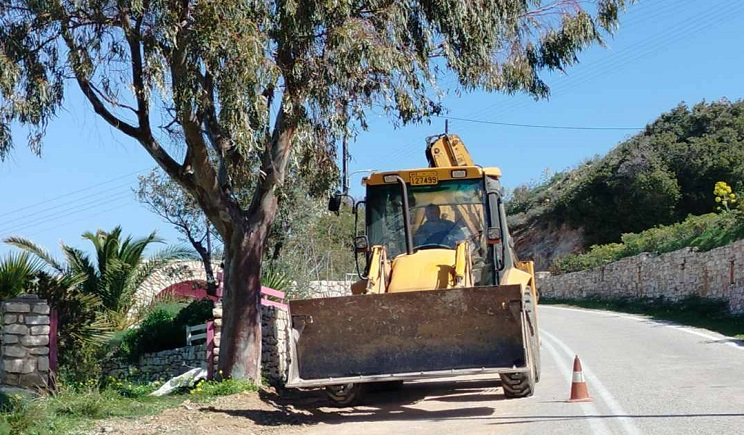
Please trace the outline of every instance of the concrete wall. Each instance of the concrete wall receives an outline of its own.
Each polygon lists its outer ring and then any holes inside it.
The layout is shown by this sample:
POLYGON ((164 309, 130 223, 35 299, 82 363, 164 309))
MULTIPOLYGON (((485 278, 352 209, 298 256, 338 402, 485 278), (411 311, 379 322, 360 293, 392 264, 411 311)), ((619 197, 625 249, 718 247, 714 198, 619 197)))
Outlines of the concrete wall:
POLYGON ((572 299, 594 296, 609 297, 657 297, 662 296, 676 301, 690 295, 723 299, 727 300, 731 313, 744 313, 744 240, 706 252, 701 252, 688 248, 660 255, 643 254, 626 258, 599 268, 560 275, 551 275, 547 273, 538 273, 538 286, 542 296, 572 299))

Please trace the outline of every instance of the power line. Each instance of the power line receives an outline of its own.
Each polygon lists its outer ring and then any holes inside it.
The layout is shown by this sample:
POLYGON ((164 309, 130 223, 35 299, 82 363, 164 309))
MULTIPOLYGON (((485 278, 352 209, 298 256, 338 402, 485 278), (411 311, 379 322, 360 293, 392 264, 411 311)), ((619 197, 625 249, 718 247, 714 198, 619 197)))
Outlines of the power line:
POLYGON ((127 198, 128 194, 111 198, 103 202, 95 201, 94 205, 82 208, 78 207, 74 207, 71 209, 67 209, 48 216, 42 216, 22 224, 0 230, 0 233, 4 233, 8 235, 12 233, 27 229, 37 224, 51 220, 54 220, 73 215, 105 205, 120 201, 127 198))
POLYGON ((42 201, 30 205, 15 209, 15 210, 1 214, 0 217, 6 216, 41 205, 45 205, 51 202, 55 202, 61 199, 105 185, 142 172, 149 170, 153 168, 146 168, 130 173, 99 183, 71 192, 56 196, 54 199, 42 201))
MULTIPOLYGON (((6 221, 0 224, 0 228, 5 227, 12 223, 20 221, 25 221, 30 218, 38 217, 40 214, 44 214, 63 207, 69 210, 69 207, 88 199, 99 197, 105 195, 109 196, 115 192, 117 193, 121 193, 121 188, 126 186, 127 190, 131 186, 132 182, 131 181, 126 183, 115 186, 105 190, 88 195, 50 207, 36 211, 34 211, 6 221)), ((96 201, 86 201, 81 205, 86 205, 96 201)))
MULTIPOLYGON (((75 219, 66 221, 60 224, 56 224, 42 229, 26 235, 26 237, 31 237, 51 230, 60 228, 79 221, 79 219, 75 219)), ((128 206, 131 204, 127 203, 124 203, 117 206, 109 207, 105 210, 88 216, 90 218, 97 217, 128 206)))
POLYGON ((442 118, 458 121, 485 124, 517 127, 547 129, 574 130, 584 130, 605 131, 616 130, 614 131, 623 130, 639 130, 645 127, 625 127, 595 126, 570 126, 548 125, 529 124, 511 123, 463 118, 444 116, 442 118))
MULTIPOLYGON (((614 57, 610 58, 610 62, 604 61, 597 61, 584 64, 578 75, 570 77, 582 79, 581 83, 600 77, 609 71, 617 71, 618 67, 634 61, 666 45, 670 40, 677 41, 680 34, 689 33, 689 28, 696 30, 701 30, 707 27, 706 25, 720 18, 723 13, 730 15, 732 11, 727 8, 737 2, 725 3, 725 0, 716 6, 723 7, 723 12, 720 8, 707 15, 691 17, 678 22, 676 26, 693 24, 671 32, 662 32, 653 37, 627 47, 614 53, 614 57), (646 50, 639 54, 635 49, 645 46, 646 50), (704 22, 700 22, 700 18, 709 18, 704 22), (652 43, 651 47, 647 46, 652 43)), ((642 128, 624 127, 580 127, 537 125, 514 123, 504 123, 466 118, 460 118, 443 116, 444 118, 466 122, 532 128, 550 128, 570 130, 610 130, 625 131, 638 130, 642 128)), ((634 20, 625 21, 630 25, 624 28, 633 28, 666 12, 674 7, 678 9, 677 4, 671 3, 648 14, 640 15, 634 20)), ((402 147, 380 160, 388 161, 410 155, 418 149, 402 147)), ((562 86, 553 87, 553 91, 557 92, 574 87, 579 83, 564 82, 562 86)), ((501 114, 512 110, 516 107, 522 107, 532 102, 528 101, 502 109, 501 114)), ((482 113, 497 105, 491 105, 472 113, 473 115, 482 113)))

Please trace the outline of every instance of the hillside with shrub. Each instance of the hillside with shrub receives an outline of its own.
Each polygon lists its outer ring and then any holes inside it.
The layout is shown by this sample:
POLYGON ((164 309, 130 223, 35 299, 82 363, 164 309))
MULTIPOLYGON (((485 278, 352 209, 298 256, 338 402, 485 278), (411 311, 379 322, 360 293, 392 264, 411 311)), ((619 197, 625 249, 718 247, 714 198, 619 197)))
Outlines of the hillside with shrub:
MULTIPOLYGON (((623 234, 640 232, 662 225, 671 225, 683 221, 690 215, 702 215, 716 211, 714 188, 717 182, 726 182, 735 193, 744 191, 744 102, 722 100, 714 102, 703 102, 690 107, 683 103, 663 114, 640 133, 617 146, 606 155, 586 161, 574 168, 554 175, 534 186, 520 186, 513 190, 507 208, 520 257, 534 258, 541 269, 547 269, 554 259, 564 254, 584 252, 592 246, 621 242, 623 234)), ((733 202, 731 209, 739 206, 733 202)))

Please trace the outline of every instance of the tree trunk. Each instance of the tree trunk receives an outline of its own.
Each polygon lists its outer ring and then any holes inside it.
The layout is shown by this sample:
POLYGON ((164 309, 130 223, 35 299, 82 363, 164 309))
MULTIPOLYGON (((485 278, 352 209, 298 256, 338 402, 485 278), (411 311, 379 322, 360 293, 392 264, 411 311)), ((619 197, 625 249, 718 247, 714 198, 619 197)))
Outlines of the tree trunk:
POLYGON ((263 238, 260 231, 245 232, 236 230, 233 237, 225 243, 225 259, 224 280, 222 340, 220 344, 219 366, 225 376, 236 378, 249 378, 259 385, 261 380, 261 351, 262 338, 261 327, 260 292, 261 262, 263 246, 263 238))

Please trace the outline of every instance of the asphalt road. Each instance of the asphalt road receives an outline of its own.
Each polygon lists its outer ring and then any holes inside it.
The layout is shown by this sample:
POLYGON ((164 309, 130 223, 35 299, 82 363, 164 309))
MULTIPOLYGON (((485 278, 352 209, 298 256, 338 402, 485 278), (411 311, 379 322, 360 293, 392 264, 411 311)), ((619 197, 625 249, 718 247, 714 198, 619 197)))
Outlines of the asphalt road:
POLYGON ((539 313, 542 342, 543 374, 534 396, 524 399, 506 400, 497 379, 482 378, 408 383, 399 390, 368 394, 366 406, 340 409, 327 408, 310 395, 296 403, 297 409, 310 416, 299 432, 305 434, 509 434, 744 434, 744 345, 714 332, 670 324, 630 315, 541 305, 539 313), (568 403, 573 356, 580 355, 592 403, 568 403))

